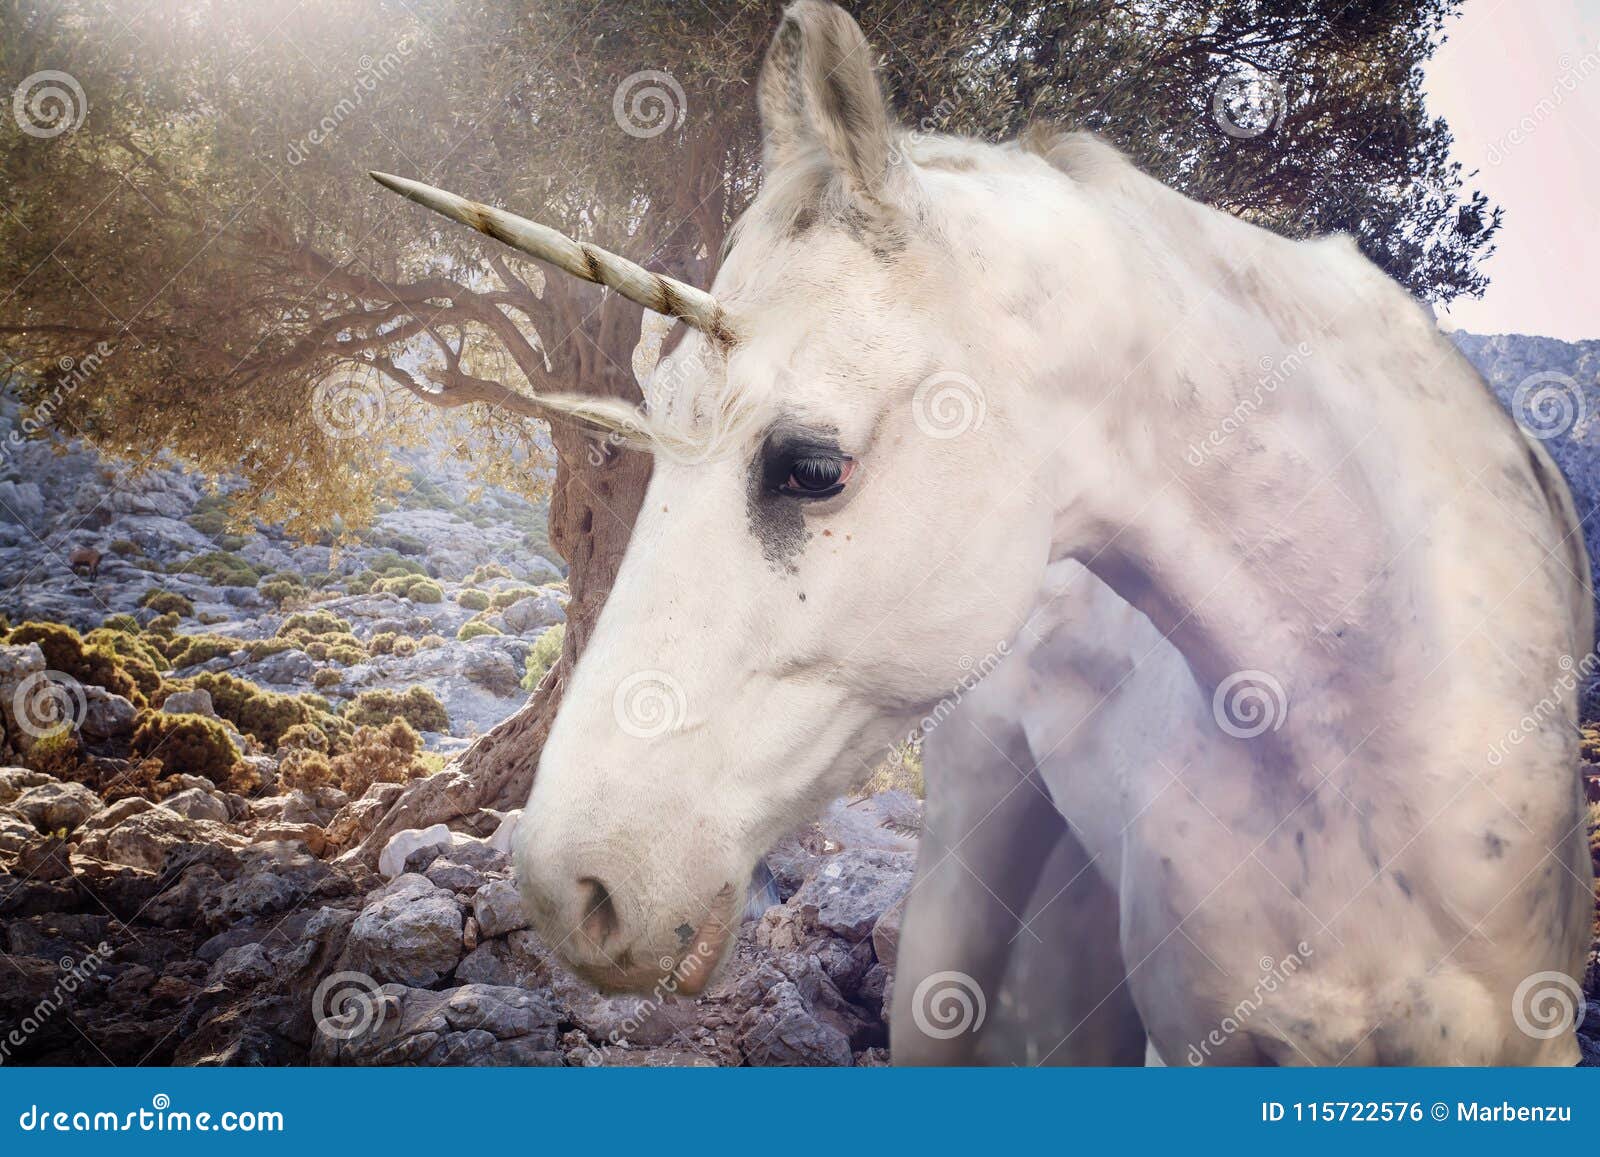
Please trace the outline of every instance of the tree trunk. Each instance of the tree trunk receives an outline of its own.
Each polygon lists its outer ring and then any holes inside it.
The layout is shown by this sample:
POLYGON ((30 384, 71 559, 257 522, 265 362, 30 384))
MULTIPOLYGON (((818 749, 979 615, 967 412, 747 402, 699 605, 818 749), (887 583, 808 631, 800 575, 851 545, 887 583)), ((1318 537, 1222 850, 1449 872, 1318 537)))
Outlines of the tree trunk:
MULTIPOLYGON (((567 676, 590 637, 618 571, 652 469, 649 455, 606 445, 572 425, 561 423, 550 428, 558 459, 549 515, 549 541, 568 563, 570 595, 563 652, 525 706, 474 742, 456 765, 471 787, 444 797, 415 780, 369 835, 347 854, 371 865, 395 832, 473 816, 483 809, 509 810, 525 804, 545 740, 559 708, 567 676)), ((561 302, 569 331, 558 376, 566 389, 638 400, 642 397, 629 369, 640 332, 641 309, 611 294, 602 300, 585 286, 567 286, 561 302), (577 327, 599 332, 591 339, 577 327)))

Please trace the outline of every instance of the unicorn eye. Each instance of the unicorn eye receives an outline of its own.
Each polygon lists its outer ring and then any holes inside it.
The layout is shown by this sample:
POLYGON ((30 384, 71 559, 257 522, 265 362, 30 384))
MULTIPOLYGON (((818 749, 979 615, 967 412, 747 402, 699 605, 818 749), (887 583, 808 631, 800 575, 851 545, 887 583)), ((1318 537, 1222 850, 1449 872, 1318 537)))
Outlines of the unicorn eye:
POLYGON ((824 498, 840 493, 854 468, 854 461, 848 457, 838 456, 811 455, 794 458, 790 463, 786 479, 779 488, 781 492, 805 498, 824 498))

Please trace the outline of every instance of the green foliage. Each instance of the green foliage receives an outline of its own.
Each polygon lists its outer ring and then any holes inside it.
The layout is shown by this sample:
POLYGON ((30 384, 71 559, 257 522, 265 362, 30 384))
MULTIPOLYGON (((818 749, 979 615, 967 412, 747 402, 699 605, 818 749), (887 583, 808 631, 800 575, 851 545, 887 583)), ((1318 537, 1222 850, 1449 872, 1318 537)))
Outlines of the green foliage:
POLYGON ((504 633, 488 623, 474 620, 468 622, 461 627, 457 634, 458 641, 465 641, 475 637, 484 636, 497 636, 504 633))
POLYGON ((359 726, 371 726, 385 724, 396 718, 403 718, 419 731, 443 732, 448 730, 449 724, 447 712, 439 699, 425 687, 414 686, 402 693, 386 689, 372 689, 362 692, 344 708, 344 717, 349 723, 359 726))
POLYGON ((528 597, 538 593, 536 588, 525 586, 519 586, 500 591, 495 593, 491 603, 492 609, 503 610, 528 597))
POLYGON ((247 561, 228 550, 217 550, 196 555, 181 563, 169 564, 167 573, 179 573, 199 575, 215 585, 254 588, 261 576, 247 561))
POLYGON ((375 782, 402 783, 429 773, 422 759, 422 739, 405 718, 396 718, 381 726, 363 726, 357 729, 346 752, 335 757, 329 767, 343 790, 353 798, 359 797, 375 782))
POLYGON ((37 644, 44 656, 47 668, 69 675, 83 684, 103 687, 108 691, 125 697, 139 705, 146 701, 136 680, 129 674, 116 651, 103 643, 88 644, 69 626, 46 622, 25 622, 9 632, 5 640, 12 645, 37 644))
POLYGON ((160 690, 162 683, 162 673, 169 665, 162 653, 144 641, 137 632, 101 627, 84 636, 84 643, 95 648, 104 648, 116 655, 118 664, 134 682, 145 700, 153 698, 160 690))
POLYGON ((192 617, 194 613, 193 601, 180 593, 153 587, 147 590, 140 600, 138 606, 156 611, 157 615, 171 613, 183 617, 192 617))
POLYGON ((259 583, 257 587, 258 593, 275 605, 281 605, 288 599, 299 597, 305 595, 305 588, 299 584, 277 579, 268 579, 259 583))
POLYGON ((253 737, 268 748, 276 748, 285 733, 296 724, 324 725, 324 717, 332 714, 324 706, 319 709, 307 695, 291 695, 265 690, 248 681, 224 672, 202 672, 183 680, 169 681, 169 687, 185 686, 204 689, 210 693, 215 711, 239 730, 253 737))
POLYGON ((298 632, 309 636, 340 635, 350 635, 352 627, 349 621, 322 610, 303 612, 288 615, 278 629, 277 634, 282 637, 294 637, 298 632))
POLYGON ((464 608, 475 611, 482 611, 489 608, 491 601, 490 595, 482 590, 467 588, 459 591, 456 596, 456 603, 464 608))
POLYGON ((63 725, 34 740, 33 745, 21 756, 23 765, 32 770, 67 780, 79 780, 83 752, 81 746, 71 727, 63 725))
POLYGON ((110 545, 109 550, 121 557, 130 557, 140 555, 140 549, 136 543, 127 539, 116 539, 110 545))
POLYGON ((166 775, 183 774, 203 776, 219 783, 228 776, 237 758, 237 752, 225 728, 217 721, 203 715, 146 710, 139 714, 131 743, 132 752, 138 757, 159 760, 166 775))
POLYGON ((213 634, 195 634, 183 636, 174 636, 168 652, 171 668, 178 670, 207 662, 212 659, 246 649, 248 645, 239 639, 213 634))
POLYGON ((491 562, 481 564, 474 569, 465 581, 467 586, 477 586, 494 579, 512 579, 513 575, 506 567, 498 563, 491 562))
POLYGON ((132 614, 113 614, 105 618, 102 623, 102 627, 109 630, 137 634, 141 629, 137 620, 132 614))
POLYGON ((342 682, 343 676, 340 670, 330 667, 315 670, 312 679, 312 686, 318 689, 323 689, 335 686, 342 682))
POLYGON ((392 550, 381 550, 370 556, 367 565, 368 569, 378 575, 390 577, 408 574, 426 576, 426 571, 422 564, 411 558, 404 557, 392 550))
POLYGON ((560 658, 565 640, 565 624, 556 624, 543 632, 530 649, 525 661, 525 673, 520 685, 526 690, 533 691, 548 671, 560 658))

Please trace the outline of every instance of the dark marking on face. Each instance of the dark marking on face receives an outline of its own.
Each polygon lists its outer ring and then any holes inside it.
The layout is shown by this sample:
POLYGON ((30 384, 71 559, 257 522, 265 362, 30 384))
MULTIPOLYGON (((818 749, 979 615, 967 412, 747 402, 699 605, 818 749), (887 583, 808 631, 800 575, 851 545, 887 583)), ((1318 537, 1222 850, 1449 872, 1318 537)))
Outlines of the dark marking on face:
POLYGON ((1492 831, 1485 831, 1485 853, 1487 859, 1498 859, 1503 857, 1508 842, 1492 831))
POLYGON ((798 593, 798 597, 799 601, 804 602, 806 601, 806 593, 802 591, 798 593))
POLYGON ((1395 883, 1405 897, 1409 899, 1414 895, 1411 886, 1403 872, 1397 872, 1392 873, 1395 883))
POLYGON ((774 567, 791 575, 799 573, 796 561, 811 536, 805 525, 803 506, 806 500, 778 490, 786 482, 794 459, 811 455, 840 455, 837 432, 831 427, 778 423, 769 432, 751 464, 748 475, 747 508, 751 531, 761 546, 764 558, 774 567))
POLYGON ((673 929, 680 942, 680 946, 687 947, 693 939, 695 935, 695 929, 690 925, 685 923, 673 929))
POLYGON ((1301 870, 1301 879, 1303 883, 1309 883, 1309 861, 1304 829, 1298 829, 1295 834, 1295 846, 1300 860, 1301 870))

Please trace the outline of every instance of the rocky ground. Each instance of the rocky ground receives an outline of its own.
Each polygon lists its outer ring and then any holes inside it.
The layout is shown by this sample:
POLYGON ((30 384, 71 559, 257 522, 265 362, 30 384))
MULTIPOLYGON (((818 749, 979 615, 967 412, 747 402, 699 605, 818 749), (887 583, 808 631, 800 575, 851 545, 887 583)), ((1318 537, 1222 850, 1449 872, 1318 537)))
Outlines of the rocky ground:
MULTIPOLYGON (((0 800, 0 1022, 0 1063, 231 1064, 872 1065, 886 1063, 887 1017, 901 910, 914 867, 921 803, 895 790, 840 803, 769 855, 773 884, 743 921, 730 964, 699 997, 606 998, 570 977, 526 926, 510 878, 507 849, 516 814, 462 806, 475 795, 449 758, 517 709, 558 647, 566 597, 560 569, 549 561, 539 507, 503 491, 478 492, 467 479, 418 457, 418 486, 356 543, 296 545, 273 526, 230 527, 221 495, 179 470, 117 471, 82 449, 12 444, 0 465, 0 800), (71 565, 80 548, 99 552, 98 573, 71 565)), ((1583 1032, 1591 1063, 1600 1059, 1600 1007, 1591 1007, 1583 1032)), ((1585 746, 1600 761, 1600 731, 1585 746)))

